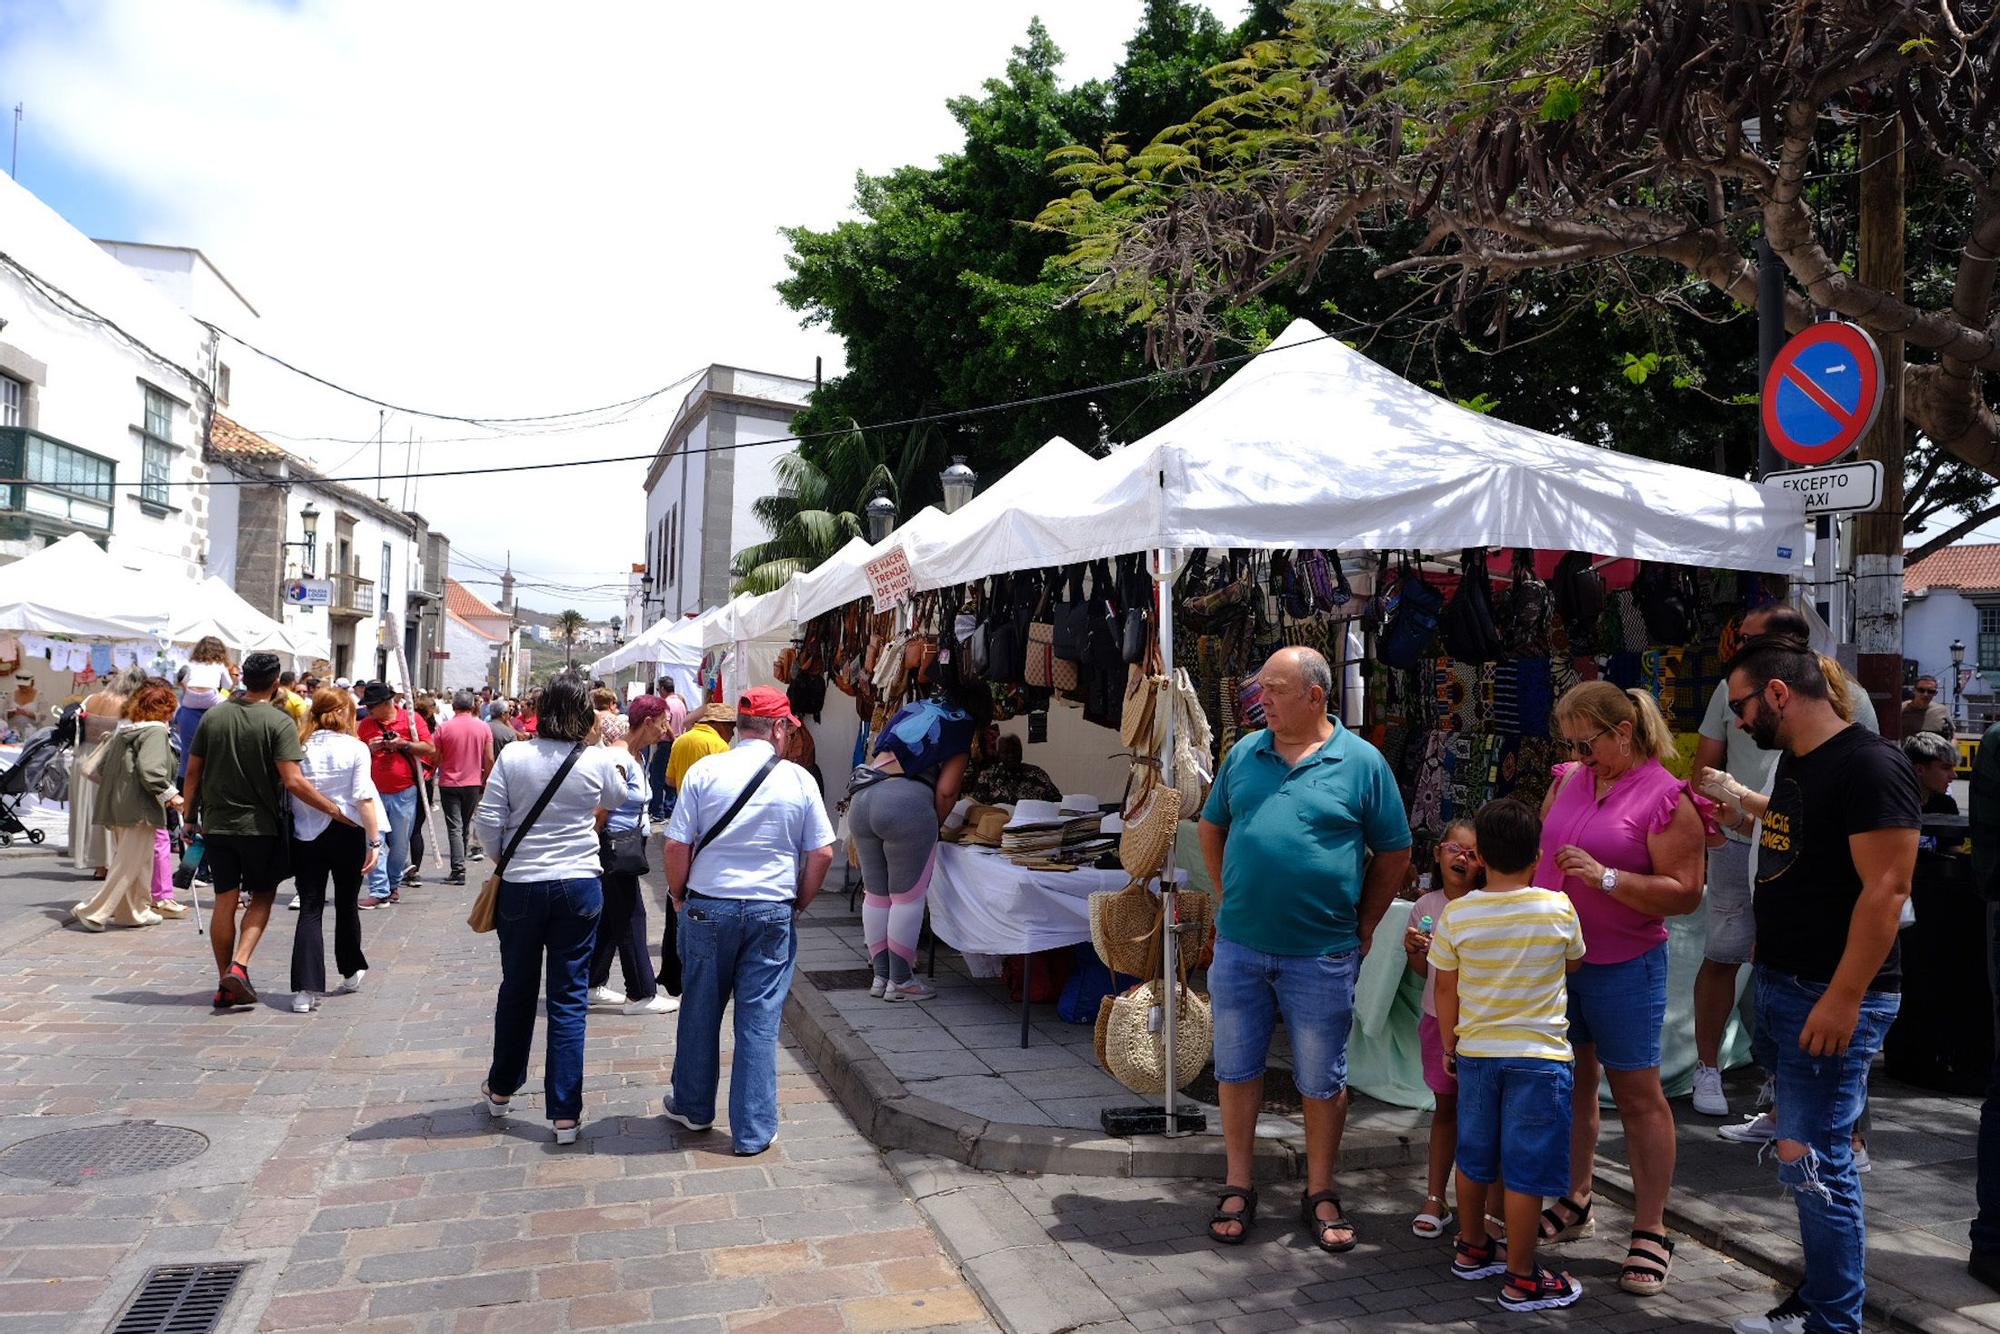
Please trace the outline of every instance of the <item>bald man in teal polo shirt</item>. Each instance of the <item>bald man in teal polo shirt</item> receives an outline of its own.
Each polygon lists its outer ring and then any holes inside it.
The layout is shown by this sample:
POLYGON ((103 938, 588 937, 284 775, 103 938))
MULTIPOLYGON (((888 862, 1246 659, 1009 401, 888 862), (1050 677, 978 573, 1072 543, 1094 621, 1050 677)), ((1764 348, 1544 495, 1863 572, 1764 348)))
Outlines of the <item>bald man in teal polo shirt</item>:
POLYGON ((1253 1155, 1265 1066, 1277 1017, 1284 1017, 1303 1105, 1307 1148, 1307 1197, 1300 1213, 1316 1246, 1331 1253, 1352 1250, 1358 1237, 1334 1189, 1335 1166, 1346 1113, 1346 1047, 1360 962, 1385 911, 1405 881, 1412 839, 1400 792, 1384 756, 1327 715, 1333 672, 1323 654, 1290 646, 1275 653, 1259 675, 1267 727, 1238 741, 1221 765, 1198 828, 1210 880, 1220 888, 1215 953, 1208 975, 1214 1019, 1214 1051, 1227 1157, 1226 1186, 1209 1229, 1214 1241, 1240 1244, 1254 1210, 1253 1155))

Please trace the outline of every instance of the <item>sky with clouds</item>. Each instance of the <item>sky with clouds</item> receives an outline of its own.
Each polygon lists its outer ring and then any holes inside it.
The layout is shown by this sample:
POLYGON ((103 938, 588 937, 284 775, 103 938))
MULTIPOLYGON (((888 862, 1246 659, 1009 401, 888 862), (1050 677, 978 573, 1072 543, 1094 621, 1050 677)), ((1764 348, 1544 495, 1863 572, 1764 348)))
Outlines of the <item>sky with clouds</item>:
MULTIPOLYGON (((0 0, 0 104, 23 103, 18 180, 91 236, 199 247, 260 311, 252 340, 334 380, 396 403, 477 417, 551 413, 631 399, 713 361, 810 377, 816 355, 836 372, 842 348, 825 330, 804 330, 771 289, 785 273, 781 225, 828 225, 848 215, 855 173, 930 161, 961 142, 944 102, 997 75, 1039 8, 1075 80, 1109 74, 1137 23, 1142 0, 947 4, 881 0, 729 6, 680 4, 362 3, 357 0, 0 0)), ((464 557, 456 573, 471 581, 508 556, 533 582, 617 586, 643 553, 642 462, 526 474, 418 482, 414 502, 464 557)), ((400 464, 409 435, 425 436, 424 469, 641 454, 655 447, 680 398, 678 390, 587 430, 468 442, 464 428, 391 414, 388 462, 400 464)), ((263 397, 267 419, 241 418, 340 474, 374 471, 373 436, 376 408, 304 391, 263 397)), ((527 590, 525 605, 615 614, 623 599, 527 590)))

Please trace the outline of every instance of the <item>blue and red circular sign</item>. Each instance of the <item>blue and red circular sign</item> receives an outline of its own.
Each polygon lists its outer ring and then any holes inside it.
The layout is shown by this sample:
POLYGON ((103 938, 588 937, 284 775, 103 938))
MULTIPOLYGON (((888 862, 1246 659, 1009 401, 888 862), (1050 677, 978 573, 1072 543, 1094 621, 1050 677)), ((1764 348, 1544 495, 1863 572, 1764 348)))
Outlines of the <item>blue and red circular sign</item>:
POLYGON ((1773 362, 1763 385, 1762 414, 1766 434, 1781 456, 1808 466, 1831 462, 1852 448, 1873 424, 1883 402, 1883 372, 1881 354, 1872 337, 1863 328, 1847 322, 1826 322, 1813 325, 1790 339, 1773 362))

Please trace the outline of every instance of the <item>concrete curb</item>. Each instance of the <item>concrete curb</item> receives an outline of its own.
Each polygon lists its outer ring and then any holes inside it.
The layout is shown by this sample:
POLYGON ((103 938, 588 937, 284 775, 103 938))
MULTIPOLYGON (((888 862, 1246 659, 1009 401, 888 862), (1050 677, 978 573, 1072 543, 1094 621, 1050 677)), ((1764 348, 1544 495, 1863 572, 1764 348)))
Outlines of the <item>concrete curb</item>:
MULTIPOLYGON (((945 1189, 909 1180, 896 1150, 942 1158, 982 1171, 1136 1178, 1222 1179, 1225 1166, 1219 1137, 1117 1139, 1082 1131, 992 1122, 911 1093, 802 971, 796 974, 785 1012, 786 1022, 864 1135, 888 1153, 892 1167, 928 1214, 945 1189)), ((1799 1283, 1804 1268, 1798 1239, 1681 1191, 1666 1214, 1669 1227, 1780 1282, 1799 1283)), ((1989 1328, 1871 1275, 1866 1314, 1897 1329, 1929 1334, 1975 1334, 1989 1328)), ((1427 1146, 1403 1134, 1349 1131, 1342 1145, 1341 1168, 1363 1169, 1423 1162, 1427 1146)), ((1003 1309, 984 1284, 1023 1258, 1033 1259, 1037 1282, 1055 1258, 1016 1249, 956 1257, 991 1312, 1003 1309)), ((1255 1175, 1258 1183, 1303 1179, 1304 1153, 1300 1139, 1259 1140, 1255 1175)), ((1629 1208, 1633 1201, 1630 1176, 1623 1166, 1600 1156, 1596 1184, 1608 1197, 1629 1208)), ((1011 1334, 1038 1334, 1043 1325, 1001 1320, 1011 1334)), ((1049 1331, 1090 1323, 1071 1317, 1049 1331)))
MULTIPOLYGON (((1131 1178, 1222 1178, 1225 1157, 1219 1136, 1115 1138, 1088 1131, 992 1122, 913 1093, 890 1070, 803 971, 795 974, 784 1020, 862 1133, 883 1150, 904 1150, 945 1158, 979 1170, 1131 1178)), ((1342 1168, 1364 1169, 1423 1162, 1427 1145, 1400 1133, 1349 1130, 1341 1150, 1342 1168)), ((1255 1172, 1257 1182, 1296 1180, 1304 1178, 1304 1142, 1296 1137, 1258 1141, 1255 1172)))
MULTIPOLYGON (((1667 1227, 1778 1281, 1796 1285, 1803 1277, 1803 1251, 1797 1234, 1774 1231, 1756 1219, 1718 1206, 1679 1190, 1671 1196, 1666 1215, 1667 1227)), ((1864 1314, 1895 1329, 1930 1334, 1989 1334, 1990 1328, 1884 1281, 1878 1273, 1869 1276, 1864 1314)), ((1633 1206, 1633 1189, 1628 1169, 1600 1155, 1596 1161, 1595 1182, 1598 1191, 1625 1208, 1633 1206)))

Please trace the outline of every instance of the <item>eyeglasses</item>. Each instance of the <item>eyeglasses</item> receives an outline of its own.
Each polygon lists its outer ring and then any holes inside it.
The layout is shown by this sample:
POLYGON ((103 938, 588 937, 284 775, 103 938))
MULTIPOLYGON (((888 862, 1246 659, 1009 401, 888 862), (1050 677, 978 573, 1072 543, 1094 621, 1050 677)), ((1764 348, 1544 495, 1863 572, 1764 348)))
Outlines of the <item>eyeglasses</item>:
POLYGON ((1576 754, 1583 755, 1591 753, 1597 740, 1608 733, 1611 729, 1602 729, 1590 737, 1585 739, 1568 742, 1576 754))
POLYGON ((1730 711, 1736 718, 1741 719, 1750 703, 1760 698, 1764 693, 1762 688, 1743 697, 1729 700, 1728 705, 1730 711))
POLYGON ((1450 860, 1460 856, 1473 856, 1473 849, 1453 842, 1446 842, 1439 845, 1440 860, 1450 860))

